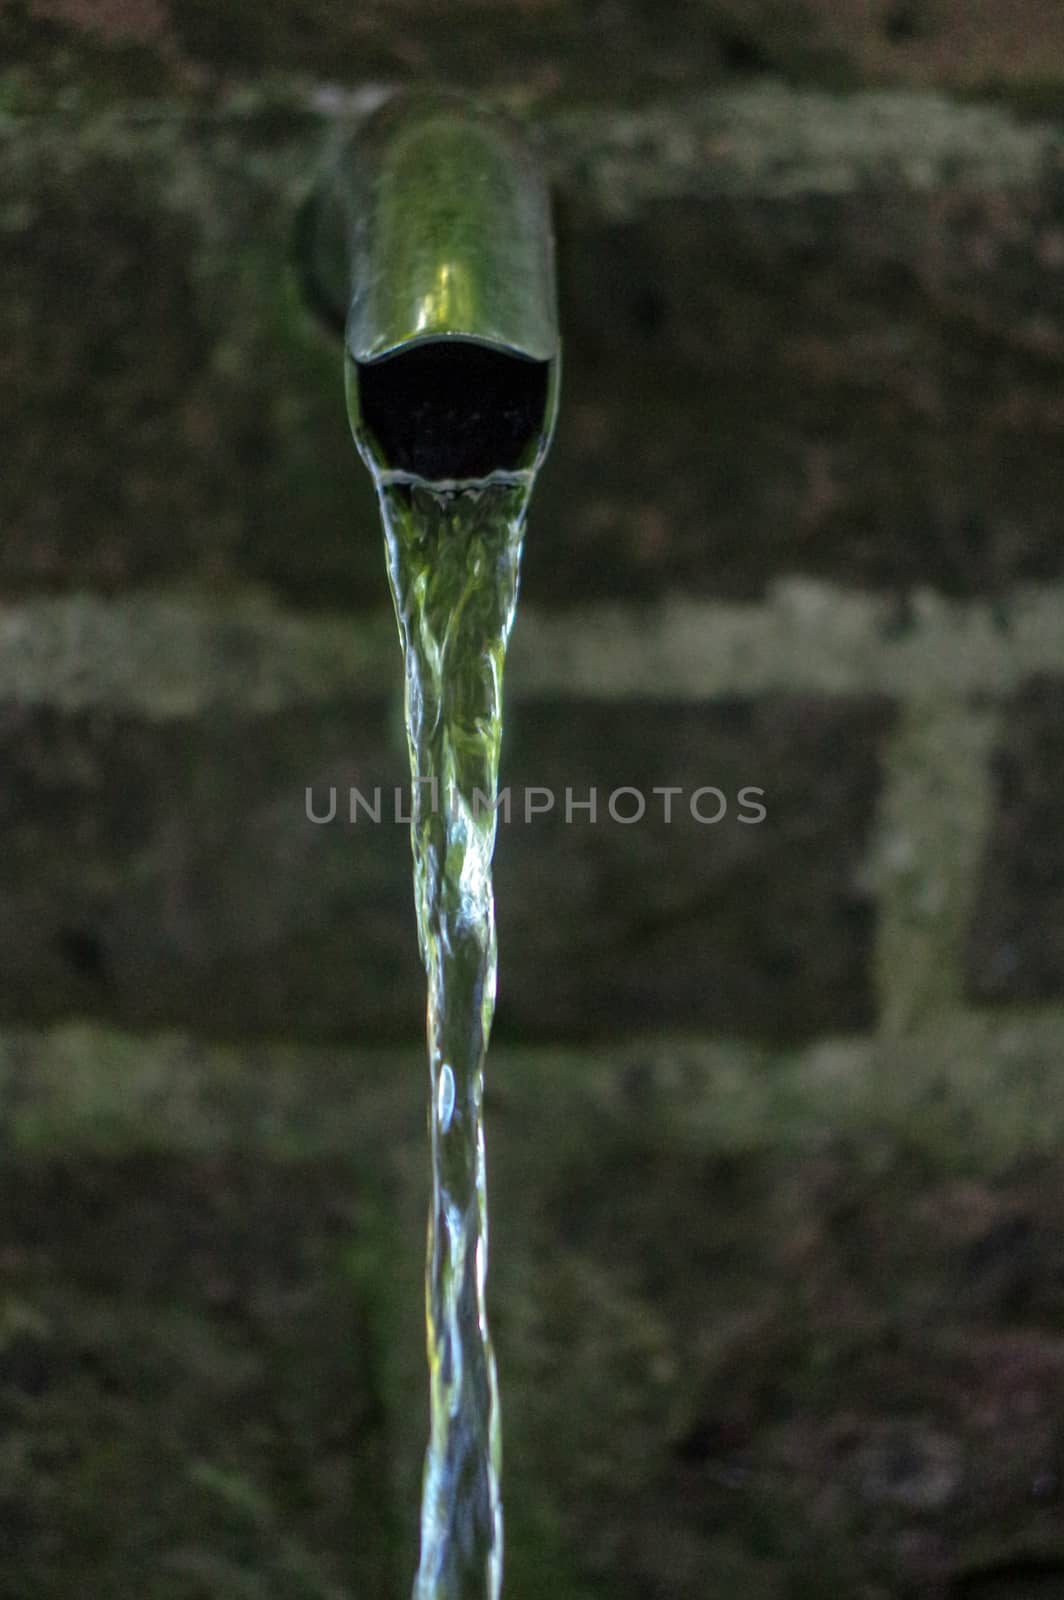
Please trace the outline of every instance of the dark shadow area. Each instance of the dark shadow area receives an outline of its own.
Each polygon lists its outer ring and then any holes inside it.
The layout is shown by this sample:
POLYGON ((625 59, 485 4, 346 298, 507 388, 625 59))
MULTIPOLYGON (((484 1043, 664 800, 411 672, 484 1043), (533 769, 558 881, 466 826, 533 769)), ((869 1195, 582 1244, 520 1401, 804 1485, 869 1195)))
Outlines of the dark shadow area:
POLYGON ((315 188, 306 197, 296 212, 290 259, 303 302, 324 333, 338 341, 343 340, 347 311, 347 299, 343 291, 346 258, 341 236, 338 243, 335 209, 330 215, 322 188, 315 188))
POLYGON ((389 469, 409 472, 430 480, 480 478, 498 470, 512 470, 524 464, 542 429, 547 405, 549 365, 456 338, 416 346, 397 355, 359 365, 359 392, 363 421, 378 445, 381 460, 389 469))
POLYGON ((959 1580, 953 1592, 956 1600, 1064 1600, 1064 1568, 1055 1563, 1032 1560, 1007 1564, 979 1573, 970 1574, 959 1580))

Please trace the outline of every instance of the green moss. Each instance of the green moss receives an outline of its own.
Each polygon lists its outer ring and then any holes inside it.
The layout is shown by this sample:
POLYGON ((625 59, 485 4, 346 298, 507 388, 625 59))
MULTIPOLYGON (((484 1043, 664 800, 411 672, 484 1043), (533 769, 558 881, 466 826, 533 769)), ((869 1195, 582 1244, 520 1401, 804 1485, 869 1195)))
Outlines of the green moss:
MULTIPOLYGON (((490 1064, 487 1107, 493 1213, 490 1311, 502 1378, 508 1591, 531 1600, 633 1600, 653 1584, 677 1600, 704 1600, 708 1581, 743 1600, 927 1587, 935 1549, 960 1573, 1048 1544, 1047 1508, 1030 1490, 1056 1469, 1060 1315, 1060 1018, 1012 1014, 1007 1024, 958 1016, 904 1042, 842 1041, 797 1055, 686 1041, 636 1043, 609 1055, 497 1052, 490 1064), (1017 1385, 1034 1403, 1016 1411, 1017 1385)), ((0 1592, 65 1600, 76 1573, 86 1592, 172 1600, 404 1593, 411 1575, 426 1409, 421 1287, 426 1168, 422 1053, 232 1049, 70 1028, 50 1036, 3 1036, 0 1085, 14 1141, 0 1167, 0 1237, 7 1298, 0 1322, 0 1490, 13 1540, 0 1592)))
POLYGON ((56 20, 31 17, 24 0, 10 0, 0 17, 0 59, 5 63, 0 76, 0 109, 19 115, 60 112, 81 114, 110 107, 117 101, 153 100, 173 90, 172 67, 163 54, 150 46, 125 41, 109 42, 97 34, 56 20))
POLYGON ((40 1595, 149 1593, 154 1597, 273 1595, 325 1600, 342 1576, 361 1592, 391 1594, 388 1496, 380 1404, 373 1387, 362 1301, 344 1281, 343 1242, 358 1212, 359 1188, 349 1169, 298 1173, 267 1185, 241 1161, 212 1164, 130 1158, 118 1163, 5 1165, 7 1235, 34 1245, 7 1280, 12 1295, 0 1344, 0 1390, 5 1417, 2 1493, 15 1544, 6 1554, 7 1592, 40 1595))
POLYGON ((987 81, 973 88, 959 91, 956 98, 965 102, 979 104, 994 103, 1010 111, 1020 120, 1038 124, 1051 123, 1064 123, 1064 83, 1061 76, 1048 74, 1044 77, 1032 76, 987 81))

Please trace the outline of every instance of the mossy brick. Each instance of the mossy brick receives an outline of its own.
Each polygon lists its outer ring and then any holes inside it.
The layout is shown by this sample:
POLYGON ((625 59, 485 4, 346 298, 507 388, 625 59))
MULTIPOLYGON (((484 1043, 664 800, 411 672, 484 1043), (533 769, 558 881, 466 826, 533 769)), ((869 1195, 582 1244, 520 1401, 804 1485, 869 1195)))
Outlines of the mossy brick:
POLYGON ((161 724, 104 709, 71 716, 8 706, 2 716, 6 776, 2 799, 9 892, 3 909, 4 1009, 8 1015, 108 1014, 146 1023, 183 1021, 212 1032, 419 1032, 421 1007, 406 829, 318 827, 306 818, 306 788, 338 787, 342 824, 348 789, 381 779, 403 781, 405 758, 398 739, 391 741, 388 703, 348 701, 341 709, 308 711, 302 706, 250 719, 231 709, 161 724))
POLYGON ((1014 583, 1059 575, 1063 558, 1055 508, 1061 492, 1062 420, 1058 401, 1064 334, 1061 274, 1042 265, 1063 239, 1060 178, 986 192, 942 178, 928 191, 892 192, 872 177, 865 193, 653 195, 637 202, 628 216, 603 218, 594 203, 559 192, 562 325, 567 334, 564 396, 554 455, 545 466, 528 547, 525 590, 546 604, 560 594, 637 596, 671 590, 753 598, 773 575, 799 573, 888 590, 925 585, 954 596, 994 595, 1014 583))
MULTIPOLYGON (((524 592, 541 604, 679 592, 753 599, 780 575, 802 574, 890 590, 925 585, 953 595, 995 595, 1017 582, 1060 577, 1064 555, 1056 524, 1062 442, 1064 189, 1058 133, 1021 127, 1002 113, 925 98, 799 96, 770 88, 636 115, 560 114, 543 132, 558 199, 565 379, 557 437, 532 506, 524 592)), ((0 378, 14 403, 0 482, 0 578, 7 594, 174 583, 220 594, 251 584, 308 607, 385 608, 387 595, 372 493, 346 427, 340 357, 301 303, 295 239, 300 211, 334 124, 306 101, 273 101, 266 91, 242 110, 210 118, 160 110, 158 117, 8 118, 0 142, 4 292, 0 300, 0 378)))
POLYGON ((868 833, 879 791, 881 746, 891 720, 889 703, 873 697, 836 700, 770 694, 761 700, 688 705, 639 698, 604 703, 564 699, 517 702, 511 709, 504 781, 512 786, 512 823, 500 828, 496 873, 500 942, 499 1023, 519 1034, 578 1037, 657 1025, 789 1037, 868 1026, 875 1014, 870 974, 876 910, 861 885, 868 833), (555 798, 551 810, 525 821, 541 787, 555 798), (755 803, 766 809, 763 821, 748 821, 755 803), (595 821, 585 807, 596 790, 595 821), (742 800, 747 786, 762 792, 742 800))
POLYGON ((4 1164, 0 1233, 8 1277, 0 1323, 0 1407, 5 1445, 0 1470, 4 1562, 0 1594, 55 1600, 74 1591, 175 1600, 208 1593, 222 1600, 307 1600, 343 1592, 395 1597, 405 1590, 395 1569, 387 1435, 367 1289, 347 1271, 355 1250, 384 1248, 385 1234, 366 1235, 375 1200, 346 1162, 270 1169, 249 1161, 187 1160, 155 1151, 121 1159, 4 1164))
POLYGON ((348 84, 370 79, 419 80, 431 77, 539 101, 626 99, 777 73, 799 82, 892 84, 1011 94, 1019 99, 1059 99, 1064 72, 1064 27, 1056 0, 1014 0, 1009 6, 973 7, 964 0, 684 0, 664 8, 650 0, 617 0, 606 8, 570 0, 477 0, 456 10, 433 0, 371 0, 355 8, 323 0, 291 0, 268 7, 241 0, 219 7, 206 0, 121 0, 99 7, 73 0, 8 0, 0 17, 0 38, 10 89, 25 104, 62 96, 93 100, 116 94, 144 98, 165 89, 194 101, 208 98, 228 83, 295 74, 348 84))
POLYGON ((1032 679, 1007 705, 1001 737, 993 759, 993 810, 968 941, 967 962, 969 992, 976 1001, 1000 1004, 1061 998, 1064 988, 1064 680, 1049 676, 1032 679))
MULTIPOLYGON (((691 1038, 627 1040, 603 1050, 492 1050, 485 1097, 492 1221, 489 1309, 502 1382, 508 1583, 515 1594, 564 1600, 791 1596, 886 1594, 993 1600, 1059 1574, 1061 1287, 1060 1015, 1003 1028, 973 1017, 904 1041, 842 1040, 793 1053, 691 1038)), ((74 1588, 166 1600, 405 1594, 411 1576, 428 1394, 421 1301, 428 1158, 424 1050, 210 1044, 189 1035, 130 1035, 82 1025, 0 1031, 0 1091, 6 1110, 0 1217, 6 1296, 0 1318, 0 1487, 5 1545, 0 1594, 60 1600, 74 1588)))
MULTIPOLYGON (((0 501, 9 588, 117 589, 150 582, 195 582, 217 593, 243 575, 323 599, 338 586, 355 603, 379 603, 387 597, 369 491, 349 440, 336 352, 325 366, 322 344, 301 308, 290 262, 299 184, 281 161, 265 178, 254 141, 213 141, 190 125, 173 128, 164 121, 154 130, 68 141, 55 131, 37 150, 10 132, 0 157, 6 175, 1 370, 6 390, 16 398, 15 425, 8 433, 0 501)), ((288 164, 309 178, 315 161, 313 141, 301 161, 288 145, 288 164)))
MULTIPOLYGON (((231 705, 160 721, 132 712, 8 704, 0 712, 2 862, 0 866, 0 1011, 6 1018, 97 1015, 140 1026, 177 1024, 216 1033, 417 1038, 422 1028, 423 984, 416 953, 408 833, 394 791, 408 781, 397 708, 390 701, 347 697, 254 714, 231 705), (379 822, 348 808, 352 788, 379 805, 379 822)), ((757 703, 708 704, 522 701, 515 706, 503 754, 513 811, 499 826, 497 885, 502 963, 500 1032, 514 1036, 616 1035, 635 1026, 667 1024, 785 1037, 867 1026, 874 1016, 870 973, 875 910, 860 881, 890 707, 883 701, 770 696, 757 703), (612 820, 609 797, 621 786, 640 791, 647 815, 635 826, 612 820), (748 784, 764 790, 765 821, 742 824, 740 790, 748 784), (578 802, 599 786, 598 819, 575 810, 567 824, 565 790, 578 802), (553 814, 534 816, 534 785, 555 791, 553 814), (654 786, 677 787, 671 823, 654 786)), ((632 795, 616 797, 617 814, 631 815, 632 795)))

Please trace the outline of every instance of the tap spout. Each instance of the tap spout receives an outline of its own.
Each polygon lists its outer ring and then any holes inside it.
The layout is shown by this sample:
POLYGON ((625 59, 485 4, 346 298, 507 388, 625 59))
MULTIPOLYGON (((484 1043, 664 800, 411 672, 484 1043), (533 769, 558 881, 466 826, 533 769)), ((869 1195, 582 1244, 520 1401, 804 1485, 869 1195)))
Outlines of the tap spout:
POLYGON ((473 102, 442 91, 397 93, 358 127, 337 153, 318 211, 312 244, 317 280, 333 303, 344 303, 349 415, 357 447, 373 474, 402 472, 432 482, 478 480, 497 472, 536 471, 547 451, 557 410, 560 355, 553 238, 547 188, 537 163, 516 126, 473 102))

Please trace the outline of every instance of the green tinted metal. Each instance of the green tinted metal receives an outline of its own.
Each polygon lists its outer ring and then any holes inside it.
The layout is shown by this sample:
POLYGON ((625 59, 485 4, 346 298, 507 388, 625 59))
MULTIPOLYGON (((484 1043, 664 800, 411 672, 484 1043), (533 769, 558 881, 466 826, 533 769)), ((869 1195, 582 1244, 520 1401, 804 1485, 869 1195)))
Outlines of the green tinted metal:
POLYGON ((475 103, 447 92, 401 92, 340 138, 311 214, 307 283, 315 303, 334 327, 345 327, 348 406, 355 441, 372 472, 407 471, 428 481, 480 478, 500 470, 535 470, 547 452, 557 408, 560 366, 553 241, 547 188, 533 156, 515 126, 475 103))
POLYGON ((353 142, 342 176, 346 180, 350 302, 347 323, 347 349, 355 362, 369 362, 424 339, 463 337, 535 360, 549 361, 557 355, 559 343, 548 194, 538 168, 516 130, 470 102, 439 94, 396 96, 369 120, 353 142))

